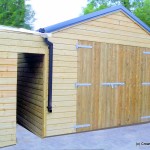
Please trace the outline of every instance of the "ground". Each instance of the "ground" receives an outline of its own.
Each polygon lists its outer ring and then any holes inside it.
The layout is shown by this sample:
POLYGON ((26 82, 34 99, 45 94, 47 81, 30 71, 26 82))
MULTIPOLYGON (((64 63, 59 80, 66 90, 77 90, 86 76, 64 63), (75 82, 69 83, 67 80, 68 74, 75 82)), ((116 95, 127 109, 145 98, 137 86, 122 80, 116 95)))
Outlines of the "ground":
POLYGON ((150 123, 146 123, 148 124, 143 124, 131 126, 123 127, 108 129, 82 133, 65 135, 61 136, 50 137, 43 139, 40 138, 30 132, 19 125, 17 127, 17 145, 1 148, 1 150, 60 150, 88 150, 86 149, 93 150, 144 150, 150 150, 150 123), (143 143, 149 143, 149 145, 143 145, 143 143))

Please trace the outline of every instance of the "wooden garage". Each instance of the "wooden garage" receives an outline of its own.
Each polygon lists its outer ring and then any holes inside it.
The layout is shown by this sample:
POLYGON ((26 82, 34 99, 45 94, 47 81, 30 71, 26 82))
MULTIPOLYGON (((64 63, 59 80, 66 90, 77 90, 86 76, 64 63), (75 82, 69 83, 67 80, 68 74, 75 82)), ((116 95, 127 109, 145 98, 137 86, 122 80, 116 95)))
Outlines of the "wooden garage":
POLYGON ((24 31, 5 27, 1 27, 0 34, 0 147, 16 144, 16 124, 17 122, 38 136, 43 137, 79 132, 139 123, 150 121, 150 72, 148 68, 150 64, 150 28, 141 21, 122 6, 117 6, 83 16, 48 27, 39 29, 39 32, 24 31))
POLYGON ((52 108, 52 113, 47 113, 46 120, 46 136, 48 136, 85 131, 133 124, 150 121, 150 73, 148 67, 150 64, 150 28, 130 12, 124 6, 118 6, 109 8, 70 20, 51 26, 42 28, 38 31, 51 34, 48 39, 54 44, 53 53, 53 75, 52 108))

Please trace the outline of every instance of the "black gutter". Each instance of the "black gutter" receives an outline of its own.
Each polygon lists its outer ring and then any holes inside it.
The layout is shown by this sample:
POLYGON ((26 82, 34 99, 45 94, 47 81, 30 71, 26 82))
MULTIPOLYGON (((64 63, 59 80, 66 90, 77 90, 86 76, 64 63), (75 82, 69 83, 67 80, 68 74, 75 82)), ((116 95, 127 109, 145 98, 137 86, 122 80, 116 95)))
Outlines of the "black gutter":
MULTIPOLYGON (((48 40, 48 38, 44 38, 44 42, 48 45, 49 53, 49 74, 48 79, 49 77, 48 82, 48 108, 47 106, 48 112, 52 112, 52 84, 53 70, 53 43, 48 40)), ((45 33, 45 30, 42 28, 38 30, 39 32, 44 33, 45 33)))

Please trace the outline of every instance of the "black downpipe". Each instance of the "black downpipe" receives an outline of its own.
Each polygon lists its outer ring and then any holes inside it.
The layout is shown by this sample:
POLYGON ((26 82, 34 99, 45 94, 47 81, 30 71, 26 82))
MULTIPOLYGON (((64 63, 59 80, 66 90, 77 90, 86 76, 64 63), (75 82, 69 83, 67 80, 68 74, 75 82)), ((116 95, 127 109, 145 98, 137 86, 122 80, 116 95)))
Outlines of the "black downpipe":
MULTIPOLYGON (((44 38, 44 42, 48 45, 49 53, 49 72, 48 87, 48 106, 47 109, 48 107, 48 112, 52 112, 52 84, 53 70, 53 43, 48 40, 48 38, 44 38)), ((39 32, 43 33, 46 31, 42 28, 38 30, 40 31, 39 32)))

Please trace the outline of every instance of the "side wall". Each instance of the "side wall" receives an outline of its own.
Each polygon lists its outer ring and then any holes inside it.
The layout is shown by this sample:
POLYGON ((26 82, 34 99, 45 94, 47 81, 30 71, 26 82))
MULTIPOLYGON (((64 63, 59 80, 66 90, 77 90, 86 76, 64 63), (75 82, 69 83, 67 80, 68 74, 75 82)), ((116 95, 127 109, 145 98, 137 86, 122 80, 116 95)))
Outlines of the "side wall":
POLYGON ((29 130, 38 135, 42 137, 43 135, 43 128, 44 130, 43 124, 44 120, 43 119, 44 112, 43 111, 44 105, 43 101, 44 97, 43 85, 44 86, 43 78, 44 64, 43 66, 44 57, 43 55, 33 54, 19 54, 18 57, 18 68, 17 87, 17 119, 18 123, 24 126, 29 130))
POLYGON ((53 112, 49 114, 46 110, 47 115, 46 134, 48 136, 71 133, 75 132, 74 127, 76 123, 76 89, 74 85, 77 80, 77 53, 75 49, 76 40, 65 39, 61 38, 50 38, 50 39, 54 44, 54 48, 53 69, 53 91, 52 102, 53 112))
POLYGON ((77 131, 73 127, 76 123, 76 104, 77 96, 76 98, 77 91, 74 85, 77 81, 77 52, 76 45, 78 42, 78 40, 83 40, 90 41, 111 43, 118 44, 135 46, 144 47, 150 47, 150 38, 149 34, 121 12, 117 12, 106 16, 82 23, 66 29, 53 33, 49 40, 54 43, 54 61, 53 84, 53 113, 47 113, 47 126, 46 135, 49 136, 54 135, 71 133, 77 131))
POLYGON ((16 98, 17 72, 17 55, 16 53, 0 52, 0 147, 6 146, 8 145, 12 145, 16 143, 16 98))
MULTIPOLYGON (((16 92, 17 85, 16 87, 17 81, 17 57, 18 53, 29 53, 46 54, 48 51, 47 47, 44 43, 42 38, 40 36, 31 34, 29 33, 23 33, 15 31, 9 30, 0 30, 0 147, 11 145, 15 144, 16 142, 16 102, 17 96, 16 98, 17 90, 16 92)), ((45 116, 44 112, 42 117, 44 121, 43 124, 43 136, 45 132, 45 116)), ((44 83, 44 90, 46 90, 45 85, 47 85, 46 80, 47 76, 45 76, 43 83, 44 83)), ((47 99, 45 92, 44 94, 43 105, 47 99)), ((45 67, 46 62, 44 62, 44 75, 46 75, 45 71, 45 67)), ((43 113, 46 108, 46 106, 45 106, 43 111, 43 113)))

